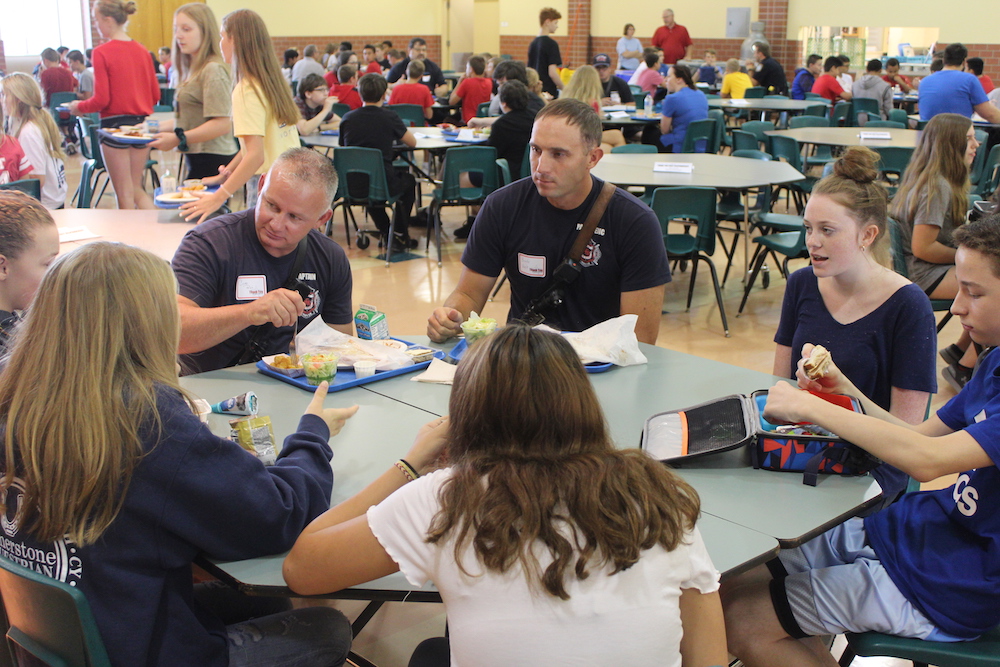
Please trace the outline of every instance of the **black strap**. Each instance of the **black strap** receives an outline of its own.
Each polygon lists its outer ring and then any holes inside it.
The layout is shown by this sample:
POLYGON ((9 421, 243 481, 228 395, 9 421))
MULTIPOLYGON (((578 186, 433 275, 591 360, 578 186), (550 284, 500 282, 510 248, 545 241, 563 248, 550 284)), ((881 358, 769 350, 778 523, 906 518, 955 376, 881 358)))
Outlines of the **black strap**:
POLYGON ((565 287, 575 281, 581 270, 579 262, 615 192, 616 186, 609 182, 604 182, 602 189, 592 205, 584 222, 565 260, 556 268, 546 289, 530 302, 522 315, 521 320, 530 325, 540 324, 544 319, 541 311, 557 306, 562 303, 562 294, 565 287))
MULTIPOLYGON (((260 347, 259 338, 269 327, 274 327, 269 322, 255 327, 244 347, 228 366, 254 363, 263 357, 263 352, 260 347)), ((296 292, 300 284, 298 277, 307 253, 308 238, 308 233, 298 244, 290 273, 281 287, 296 292)))

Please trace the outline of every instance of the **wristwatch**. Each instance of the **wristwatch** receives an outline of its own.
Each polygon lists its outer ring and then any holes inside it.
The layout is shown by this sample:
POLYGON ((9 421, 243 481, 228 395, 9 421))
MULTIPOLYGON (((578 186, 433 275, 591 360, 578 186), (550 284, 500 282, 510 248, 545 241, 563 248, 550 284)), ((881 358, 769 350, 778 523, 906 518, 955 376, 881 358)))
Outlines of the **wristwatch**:
POLYGON ((179 141, 178 150, 182 152, 187 152, 189 149, 184 129, 180 127, 175 127, 174 132, 177 137, 179 141))

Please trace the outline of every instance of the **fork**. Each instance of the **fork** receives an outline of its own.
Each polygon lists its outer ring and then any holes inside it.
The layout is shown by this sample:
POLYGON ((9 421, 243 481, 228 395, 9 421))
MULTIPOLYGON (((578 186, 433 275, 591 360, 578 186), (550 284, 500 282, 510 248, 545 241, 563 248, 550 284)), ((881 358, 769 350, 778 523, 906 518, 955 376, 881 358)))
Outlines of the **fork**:
POLYGON ((298 320, 296 317, 295 326, 293 331, 293 335, 289 344, 288 355, 293 366, 297 366, 299 362, 296 349, 296 341, 298 324, 298 320))

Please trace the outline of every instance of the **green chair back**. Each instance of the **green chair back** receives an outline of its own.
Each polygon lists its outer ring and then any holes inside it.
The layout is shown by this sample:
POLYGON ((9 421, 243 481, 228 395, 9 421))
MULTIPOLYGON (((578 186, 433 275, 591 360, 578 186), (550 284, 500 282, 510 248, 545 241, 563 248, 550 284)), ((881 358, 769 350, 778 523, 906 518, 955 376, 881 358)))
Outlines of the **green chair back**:
POLYGON ((714 145, 716 137, 716 120, 709 118, 693 121, 688 124, 681 150, 682 153, 693 153, 700 152, 713 153, 718 152, 718 147, 714 145), (706 140, 705 150, 697 150, 698 145, 697 141, 706 140))
POLYGON ((985 161, 979 183, 977 185, 975 192, 983 197, 987 197, 993 194, 1000 185, 1000 144, 996 144, 991 149, 985 161))
MULTIPOLYGON (((939 642, 899 637, 873 632, 847 634, 848 647, 845 651, 846 660, 853 660, 853 656, 883 656, 894 657, 919 663, 936 665, 940 667, 1000 667, 1000 628, 995 628, 978 639, 970 642, 939 642)), ((848 664, 843 657, 840 664, 848 664)))
POLYGON ((784 159, 794 168, 799 171, 802 171, 801 154, 801 150, 799 142, 795 138, 779 135, 771 135, 771 154, 775 160, 784 159))
POLYGON ((498 158, 496 161, 497 167, 499 171, 500 186, 504 186, 512 182, 510 170, 508 162, 505 158, 498 158))
POLYGON ((895 147, 876 147, 872 149, 879 154, 879 159, 878 168, 881 173, 886 174, 891 174, 901 178, 914 152, 915 148, 895 147))
POLYGON ((880 117, 880 106, 877 100, 870 98, 863 98, 855 97, 853 100, 853 108, 854 116, 852 117, 854 121, 853 124, 857 125, 857 116, 867 113, 873 114, 877 117, 880 117))
POLYGON ((46 665, 72 667, 106 667, 111 665, 88 603, 81 591, 65 583, 52 579, 4 558, 0 557, 0 589, 9 625, 7 639, 46 665))
POLYGON ((49 96, 49 108, 53 110, 57 107, 66 105, 69 102, 77 99, 76 93, 72 92, 56 92, 49 96))
POLYGON ((394 204, 399 197, 390 195, 387 183, 382 152, 376 148, 354 147, 339 147, 334 152, 333 161, 338 177, 338 186, 337 199, 344 199, 348 205, 385 205, 394 204))
POLYGON ((657 149, 655 146, 648 144, 624 144, 624 145, 612 147, 611 154, 625 154, 658 153, 657 149))
POLYGON ((805 108, 802 115, 809 116, 819 116, 825 118, 827 118, 829 110, 828 106, 824 104, 818 104, 816 105, 811 105, 805 108))
POLYGON ((904 128, 908 127, 909 121, 908 115, 904 109, 892 109, 889 114, 888 120, 895 122, 901 123, 904 127, 904 128))
POLYGON ((672 188, 656 188, 650 206, 660 222, 665 244, 668 254, 689 254, 691 249, 681 252, 677 252, 678 244, 685 246, 689 244, 682 239, 673 239, 670 237, 690 237, 686 234, 670 234, 669 229, 669 221, 681 219, 697 221, 697 230, 693 250, 711 256, 715 253, 716 202, 717 194, 715 188, 693 187, 674 187, 672 188))
POLYGON ((435 197, 448 205, 470 205, 478 203, 498 188, 498 177, 496 149, 491 146, 469 146, 449 149, 446 155, 442 178, 442 186, 439 191, 435 190, 435 197), (482 178, 482 186, 465 188, 460 187, 460 176, 463 172, 479 174, 482 178))
POLYGON ((351 111, 350 105, 343 103, 336 103, 332 105, 331 109, 335 115, 342 118, 345 114, 351 111))
POLYGON ((641 87, 637 85, 631 84, 630 83, 629 88, 632 94, 637 98, 641 96, 643 92, 641 87))
MULTIPOLYGON (((894 271, 907 278, 909 277, 907 263, 902 249, 903 245, 899 222, 892 218, 888 218, 887 225, 889 235, 891 256, 894 271)), ((930 299, 932 310, 936 312, 948 312, 938 324, 937 329, 938 333, 952 316, 950 310, 953 299, 930 299)))
POLYGON ((489 115, 490 102, 484 102, 477 105, 476 117, 488 117, 489 115))
POLYGON ((0 184, 0 190, 11 190, 23 192, 41 202, 41 182, 37 179, 22 179, 16 181, 0 184))
POLYGON ((906 129, 906 125, 895 121, 887 120, 870 120, 864 125, 865 129, 872 128, 906 129))
POLYGON ((785 100, 789 99, 788 96, 779 94, 766 94, 763 99, 780 99, 785 100))
POLYGON ((987 142, 988 136, 986 132, 979 129, 975 129, 976 138, 979 144, 974 160, 970 168, 970 182, 974 185, 978 184, 983 173, 987 152, 987 142))
POLYGON ((817 93, 809 92, 805 92, 805 100, 813 100, 828 101, 825 97, 817 93))
POLYGON ((726 122, 724 112, 720 109, 709 109, 708 114, 708 118, 716 120, 715 129, 715 137, 713 143, 715 150, 710 152, 718 153, 723 145, 731 145, 731 141, 726 131, 726 122))
POLYGON ((749 121, 740 126, 740 130, 754 134, 760 144, 763 144, 765 152, 770 152, 770 137, 764 133, 776 130, 774 123, 770 121, 749 121))
POLYGON ((426 118, 424 115, 424 110, 422 106, 414 104, 392 104, 385 107, 395 112, 402 119, 403 123, 409 127, 422 127, 426 126, 426 118))
POLYGON ((830 116, 831 126, 852 126, 856 124, 853 120, 852 111, 852 106, 851 102, 841 101, 835 104, 830 116))
POLYGON ((810 115, 802 115, 800 116, 796 116, 789 119, 789 128, 792 129, 808 127, 829 127, 831 122, 824 116, 822 117, 810 115))
POLYGON ((733 152, 749 150, 759 151, 760 145, 757 136, 750 132, 734 129, 731 134, 732 138, 732 146, 733 152))
POLYGON ((766 91, 763 87, 758 86, 754 86, 746 89, 744 93, 744 99, 761 99, 765 97, 766 91))

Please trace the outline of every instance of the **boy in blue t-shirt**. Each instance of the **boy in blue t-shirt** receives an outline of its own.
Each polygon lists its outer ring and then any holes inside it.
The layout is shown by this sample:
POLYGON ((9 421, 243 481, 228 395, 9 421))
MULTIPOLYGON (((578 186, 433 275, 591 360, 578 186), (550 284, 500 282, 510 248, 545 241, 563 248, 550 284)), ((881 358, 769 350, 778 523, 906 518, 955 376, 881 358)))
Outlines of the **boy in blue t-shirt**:
MULTIPOLYGON (((774 561, 725 583, 722 591, 729 648, 748 667, 780 664, 833 665, 832 657, 816 636, 849 632, 873 631, 935 641, 971 640, 1000 625, 1000 472, 995 465, 1000 459, 1000 353, 992 352, 983 357, 979 370, 961 392, 921 425, 905 424, 862 396, 866 415, 849 412, 782 382, 771 388, 764 416, 771 421, 812 422, 831 430, 919 480, 928 481, 949 473, 960 473, 955 485, 945 490, 908 493, 892 506, 865 519, 852 519, 800 547, 782 551, 774 561)), ((976 343, 990 347, 1000 344, 1000 215, 956 229, 956 276, 961 287, 951 309, 976 343)), ((818 381, 807 378, 800 360, 798 375, 801 388, 861 396, 834 365, 818 381)), ((814 346, 806 344, 802 349, 804 362, 814 346)))

